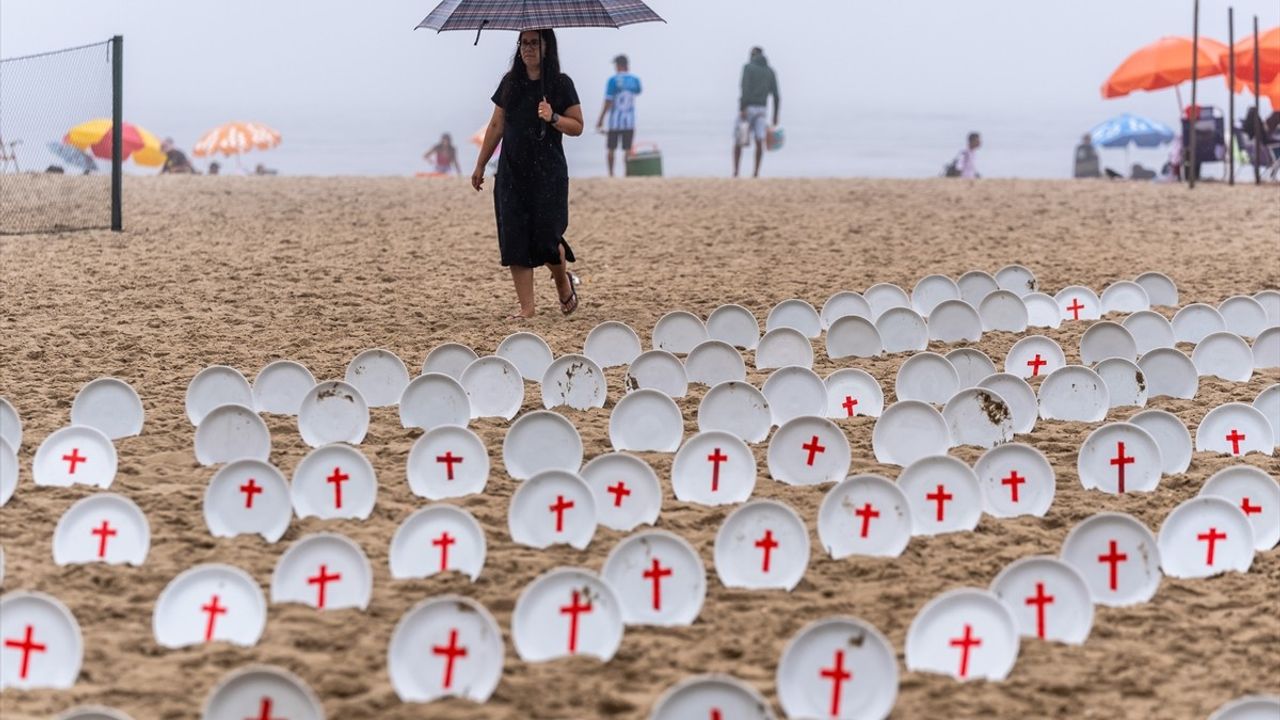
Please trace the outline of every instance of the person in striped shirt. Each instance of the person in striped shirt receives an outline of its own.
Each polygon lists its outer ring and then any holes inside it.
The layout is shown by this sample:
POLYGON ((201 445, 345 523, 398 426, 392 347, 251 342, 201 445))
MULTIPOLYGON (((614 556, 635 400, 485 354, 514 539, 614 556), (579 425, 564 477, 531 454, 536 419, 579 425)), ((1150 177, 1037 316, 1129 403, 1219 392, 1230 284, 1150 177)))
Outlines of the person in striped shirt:
POLYGON ((605 99, 596 127, 598 132, 606 129, 607 117, 607 163, 609 175, 614 176, 614 152, 620 144, 625 154, 631 151, 635 129, 635 97, 643 91, 639 78, 629 72, 629 61, 625 55, 618 55, 614 60, 616 74, 609 79, 606 86, 605 99))

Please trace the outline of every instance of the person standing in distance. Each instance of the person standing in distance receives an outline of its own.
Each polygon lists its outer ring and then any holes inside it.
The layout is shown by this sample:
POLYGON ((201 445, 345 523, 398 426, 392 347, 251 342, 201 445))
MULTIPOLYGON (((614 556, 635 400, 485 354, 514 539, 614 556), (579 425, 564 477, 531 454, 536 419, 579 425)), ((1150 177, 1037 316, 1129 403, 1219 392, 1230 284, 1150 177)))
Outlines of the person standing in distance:
POLYGON ((779 121, 780 97, 776 75, 764 55, 762 48, 754 46, 751 51, 749 61, 743 68, 738 119, 736 124, 733 157, 733 176, 738 177, 742 148, 755 139, 755 160, 753 177, 758 177, 768 131, 768 97, 773 96, 772 126, 777 126, 779 121))
POLYGON ((635 97, 643 91, 639 78, 629 72, 629 61, 626 55, 617 55, 613 61, 616 72, 607 82, 605 94, 605 101, 596 125, 597 132, 607 128, 607 165, 610 178, 614 176, 615 150, 621 145, 625 157, 631 151, 635 129, 635 97))

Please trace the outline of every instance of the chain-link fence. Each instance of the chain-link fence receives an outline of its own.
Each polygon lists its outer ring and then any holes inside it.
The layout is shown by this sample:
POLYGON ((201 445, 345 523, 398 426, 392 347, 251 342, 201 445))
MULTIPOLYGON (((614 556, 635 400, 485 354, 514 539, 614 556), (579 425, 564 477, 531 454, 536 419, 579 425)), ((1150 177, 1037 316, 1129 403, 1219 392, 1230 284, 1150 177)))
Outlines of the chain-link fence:
POLYGON ((113 174, 113 121, 119 85, 119 38, 91 45, 26 56, 0 60, 0 234, 33 233, 119 227, 119 188, 118 167, 113 174), (103 137, 95 137, 100 127, 103 137))

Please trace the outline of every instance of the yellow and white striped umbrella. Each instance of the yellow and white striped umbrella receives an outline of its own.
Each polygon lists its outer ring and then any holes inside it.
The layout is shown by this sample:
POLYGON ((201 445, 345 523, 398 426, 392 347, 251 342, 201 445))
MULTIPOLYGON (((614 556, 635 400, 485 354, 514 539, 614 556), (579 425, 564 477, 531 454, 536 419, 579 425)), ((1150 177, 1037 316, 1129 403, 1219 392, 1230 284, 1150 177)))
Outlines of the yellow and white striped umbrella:
POLYGON ((232 122, 214 128, 201 137, 194 147, 193 154, 198 157, 220 154, 226 156, 237 155, 255 149, 265 150, 277 146, 281 140, 281 134, 268 126, 255 122, 232 122))

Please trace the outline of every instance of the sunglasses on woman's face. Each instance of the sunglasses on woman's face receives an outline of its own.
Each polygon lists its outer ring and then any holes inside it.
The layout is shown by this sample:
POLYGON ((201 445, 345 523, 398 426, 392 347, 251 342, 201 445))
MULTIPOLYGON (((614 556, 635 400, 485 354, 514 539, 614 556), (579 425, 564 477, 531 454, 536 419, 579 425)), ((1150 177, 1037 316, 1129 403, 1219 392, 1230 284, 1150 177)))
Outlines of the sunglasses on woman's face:
POLYGON ((523 40, 523 39, 518 41, 518 46, 534 49, 538 48, 541 44, 541 40, 537 39, 523 40))

